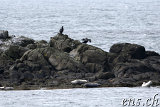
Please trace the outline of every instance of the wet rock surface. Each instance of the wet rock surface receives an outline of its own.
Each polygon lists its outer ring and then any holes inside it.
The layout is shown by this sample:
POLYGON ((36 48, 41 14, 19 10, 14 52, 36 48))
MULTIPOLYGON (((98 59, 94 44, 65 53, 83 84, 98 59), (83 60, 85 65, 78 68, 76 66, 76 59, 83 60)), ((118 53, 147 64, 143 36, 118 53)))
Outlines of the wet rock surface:
POLYGON ((86 44, 80 42, 80 41, 69 38, 68 35, 58 34, 50 39, 49 43, 43 40, 39 41, 34 40, 23 36, 19 37, 10 36, 7 31, 0 31, 0 75, 1 79, 0 84, 1 86, 10 87, 14 87, 14 89, 36 89, 44 87, 53 88, 66 88, 87 87, 122 86, 127 86, 131 87, 136 86, 141 86, 142 83, 151 80, 153 83, 153 85, 160 85, 160 56, 158 53, 151 51, 146 51, 144 47, 136 44, 124 43, 115 44, 111 47, 109 52, 106 52, 99 48, 86 44), (73 84, 70 82, 75 80, 84 80, 88 82, 84 84, 73 84))

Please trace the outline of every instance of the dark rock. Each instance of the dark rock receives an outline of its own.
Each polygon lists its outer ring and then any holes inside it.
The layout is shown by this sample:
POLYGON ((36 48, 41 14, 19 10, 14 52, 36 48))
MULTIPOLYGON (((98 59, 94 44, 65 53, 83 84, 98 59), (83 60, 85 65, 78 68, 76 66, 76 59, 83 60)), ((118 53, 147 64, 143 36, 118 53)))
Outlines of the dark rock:
POLYGON ((16 45, 20 46, 25 47, 30 44, 34 44, 36 42, 34 40, 23 36, 18 37, 14 38, 13 37, 12 41, 14 45, 16 45))
POLYGON ((129 58, 134 59, 141 59, 145 58, 145 48, 142 46, 135 44, 125 43, 121 43, 119 44, 113 44, 115 45, 111 46, 110 51, 111 53, 115 53, 120 54, 120 56, 129 58))
POLYGON ((105 79, 106 80, 111 78, 115 78, 115 77, 114 73, 110 72, 101 72, 103 73, 98 73, 96 76, 97 79, 105 79))
POLYGON ((68 37, 67 35, 59 34, 56 36, 51 38, 50 43, 44 40, 35 42, 35 40, 24 37, 12 37, 8 39, 1 40, 0 47, 0 79, 1 77, 0 85, 7 86, 17 86, 22 88, 23 86, 28 87, 32 86, 39 87, 69 88, 78 87, 83 87, 80 85, 72 85, 71 81, 79 79, 83 80, 87 80, 91 82, 84 85, 86 87, 94 87, 105 86, 130 86, 128 87, 136 86, 140 86, 145 81, 153 80, 153 84, 158 85, 160 82, 160 56, 158 53, 150 51, 145 51, 144 47, 139 45, 127 43, 122 43, 113 45, 110 49, 110 53, 103 51, 103 50, 93 46, 81 43, 68 37))
POLYGON ((146 65, 141 61, 134 60, 136 61, 132 61, 127 63, 120 63, 116 65, 113 69, 113 71, 116 77, 129 77, 133 75, 134 74, 142 73, 150 71, 149 72, 153 71, 151 72, 154 72, 154 69, 149 67, 146 65))
POLYGON ((37 45, 35 44, 29 44, 28 43, 27 48, 32 49, 36 49, 37 47, 37 45))
POLYGON ((14 62, 13 60, 9 58, 6 54, 2 53, 0 55, 0 67, 1 71, 9 70, 10 66, 12 66, 14 62))
POLYGON ((109 70, 107 59, 107 52, 105 52, 102 50, 93 46, 91 46, 86 44, 82 44, 80 45, 75 49, 70 52, 70 56, 74 57, 75 60, 79 61, 85 65, 87 69, 91 72, 97 72, 101 71, 104 72, 109 70))
POLYGON ((1 67, 0 70, 0 74, 3 74, 4 71, 1 67))
POLYGON ((141 81, 141 83, 144 81, 152 80, 153 81, 160 81, 160 56, 152 56, 150 57, 145 58, 147 59, 137 60, 133 59, 128 62, 124 63, 119 63, 114 66, 113 71, 116 77, 116 78, 113 84, 117 86, 139 86, 141 81))
POLYGON ((21 72, 15 71, 11 71, 10 76, 11 81, 14 82, 20 82, 21 72))
POLYGON ((44 65, 45 67, 47 66, 51 66, 50 69, 49 67, 50 71, 52 66, 52 70, 53 69, 56 69, 57 71, 64 70, 69 70, 75 72, 86 71, 84 66, 80 63, 77 61, 76 61, 67 54, 57 50, 58 49, 50 48, 38 48, 36 49, 27 51, 23 56, 22 55, 21 61, 25 61, 26 65, 27 65, 31 68, 33 68, 37 66, 41 66, 44 70, 44 65))
POLYGON ((159 54, 153 51, 146 51, 145 56, 145 57, 154 56, 160 56, 159 54))
POLYGON ((69 52, 68 53, 72 50, 76 48, 79 44, 81 44, 79 41, 75 40, 72 39, 67 36, 69 35, 57 34, 56 36, 51 38, 50 41, 50 46, 63 51, 65 52, 69 52))
POLYGON ((145 63, 145 65, 154 70, 151 71, 155 71, 160 73, 160 56, 150 56, 152 57, 148 57, 142 61, 144 62, 142 63, 145 63))
POLYGON ((12 46, 12 44, 9 48, 9 50, 8 48, 5 52, 6 55, 14 60, 21 58, 24 53, 28 50, 27 48, 23 48, 19 46, 12 46))
POLYGON ((36 43, 44 44, 47 44, 47 41, 45 40, 41 40, 36 43))
POLYGON ((112 86, 125 87, 129 87, 138 86, 140 85, 135 83, 137 82, 132 78, 115 78, 112 83, 114 85, 112 86))
POLYGON ((0 30, 0 39, 6 39, 10 38, 8 32, 9 31, 0 30))
POLYGON ((33 79, 34 78, 33 74, 28 71, 27 71, 23 73, 22 72, 20 79, 22 81, 28 81, 33 79))

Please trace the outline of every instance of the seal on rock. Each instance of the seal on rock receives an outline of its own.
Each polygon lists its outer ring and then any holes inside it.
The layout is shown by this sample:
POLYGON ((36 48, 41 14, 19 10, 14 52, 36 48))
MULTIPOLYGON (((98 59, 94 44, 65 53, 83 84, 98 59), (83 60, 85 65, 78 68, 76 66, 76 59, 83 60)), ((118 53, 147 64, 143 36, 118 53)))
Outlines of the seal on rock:
POLYGON ((148 81, 147 83, 143 82, 142 87, 150 87, 152 83, 152 81, 148 81))
POLYGON ((78 80, 75 80, 71 81, 71 83, 77 85, 75 84, 79 85, 89 82, 86 80, 76 79, 78 80))
POLYGON ((87 88, 91 88, 98 87, 101 85, 97 83, 85 83, 83 86, 87 88))

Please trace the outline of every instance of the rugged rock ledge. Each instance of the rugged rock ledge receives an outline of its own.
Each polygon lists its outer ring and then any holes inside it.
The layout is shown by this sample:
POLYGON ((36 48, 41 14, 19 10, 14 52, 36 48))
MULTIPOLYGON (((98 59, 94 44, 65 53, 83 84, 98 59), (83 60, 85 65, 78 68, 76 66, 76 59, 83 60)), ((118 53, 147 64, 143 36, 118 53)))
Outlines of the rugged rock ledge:
POLYGON ((101 87, 118 86, 127 86, 131 87, 136 86, 140 86, 143 81, 147 81, 151 80, 153 83, 153 85, 160 85, 160 56, 158 53, 150 51, 146 51, 144 47, 136 44, 124 43, 115 44, 111 47, 109 52, 106 52, 99 48, 86 44, 84 44, 79 41, 71 39, 67 35, 59 34, 51 38, 49 43, 43 40, 39 41, 34 40, 26 37, 21 37, 9 36, 8 31, 1 31, 0 34, 0 79, 0 86, 14 87, 16 89, 37 89, 45 87, 50 88, 66 88, 83 87, 83 85, 74 85, 70 82, 76 79, 83 79, 88 81, 94 83, 100 84, 101 87))

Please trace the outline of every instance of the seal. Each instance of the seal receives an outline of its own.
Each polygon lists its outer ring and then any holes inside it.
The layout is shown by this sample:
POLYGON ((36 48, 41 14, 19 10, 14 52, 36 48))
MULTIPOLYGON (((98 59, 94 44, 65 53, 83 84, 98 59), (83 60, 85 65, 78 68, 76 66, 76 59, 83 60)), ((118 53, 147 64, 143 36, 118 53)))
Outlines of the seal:
POLYGON ((143 82, 142 87, 150 87, 152 83, 152 81, 148 81, 147 83, 143 82))
POLYGON ((97 83, 85 83, 83 86, 87 88, 91 88, 98 87, 101 85, 97 83))
POLYGON ((11 87, 6 87, 2 86, 4 87, 0 87, 0 90, 13 90, 15 88, 11 87))
POLYGON ((71 81, 71 84, 75 84, 76 86, 76 84, 79 85, 89 82, 86 80, 78 79, 76 80, 71 81))

